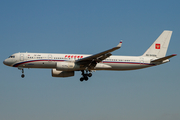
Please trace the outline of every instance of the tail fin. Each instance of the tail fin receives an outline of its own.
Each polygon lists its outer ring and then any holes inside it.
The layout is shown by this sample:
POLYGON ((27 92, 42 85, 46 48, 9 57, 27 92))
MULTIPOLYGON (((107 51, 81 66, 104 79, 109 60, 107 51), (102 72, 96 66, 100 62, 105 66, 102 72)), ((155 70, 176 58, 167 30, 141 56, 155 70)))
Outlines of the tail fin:
POLYGON ((166 54, 168 47, 169 43, 172 33, 172 31, 164 30, 162 33, 156 40, 147 50, 143 55, 144 56, 155 57, 159 58, 167 56, 166 55, 166 54))

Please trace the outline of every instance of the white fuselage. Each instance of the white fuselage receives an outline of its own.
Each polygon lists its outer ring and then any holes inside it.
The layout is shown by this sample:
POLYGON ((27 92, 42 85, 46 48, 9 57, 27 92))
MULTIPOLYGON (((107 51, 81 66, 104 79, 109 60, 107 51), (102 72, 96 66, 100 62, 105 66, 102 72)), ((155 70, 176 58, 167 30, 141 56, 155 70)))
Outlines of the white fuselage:
MULTIPOLYGON (((76 60, 90 56, 91 55, 77 54, 59 54, 41 53, 15 53, 4 61, 4 65, 5 64, 9 66, 21 68, 45 68, 52 69, 56 68, 57 63, 60 62, 70 61, 75 62, 76 60)), ((155 57, 134 56, 113 56, 113 55, 109 57, 96 65, 92 70, 132 70, 144 68, 153 66, 158 64, 151 64, 151 60, 155 59, 155 57)), ((82 69, 75 69, 74 71, 78 71, 82 69)), ((81 68, 83 69, 85 68, 81 68)))

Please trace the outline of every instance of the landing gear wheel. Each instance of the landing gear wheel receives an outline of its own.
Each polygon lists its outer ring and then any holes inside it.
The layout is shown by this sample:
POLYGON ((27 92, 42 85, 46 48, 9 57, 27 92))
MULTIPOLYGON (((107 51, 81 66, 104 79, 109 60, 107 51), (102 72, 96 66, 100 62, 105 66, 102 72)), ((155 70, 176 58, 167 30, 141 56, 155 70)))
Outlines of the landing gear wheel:
POLYGON ((92 73, 89 73, 88 76, 91 77, 92 75, 92 73))
POLYGON ((85 78, 84 76, 85 81, 89 80, 88 79, 87 75, 85 78))
POLYGON ((26 76, 23 74, 20 76, 23 78, 26 76))
MULTIPOLYGON (((82 74, 81 73, 82 77, 80 79, 81 82, 85 80, 86 82, 89 78, 90 77, 92 76, 92 73, 88 73, 88 70, 86 70, 86 74, 85 75, 84 70, 81 70, 82 74)), ((89 72, 91 72, 90 70, 89 72)))
POLYGON ((80 81, 83 82, 84 78, 82 77, 81 76, 80 81))

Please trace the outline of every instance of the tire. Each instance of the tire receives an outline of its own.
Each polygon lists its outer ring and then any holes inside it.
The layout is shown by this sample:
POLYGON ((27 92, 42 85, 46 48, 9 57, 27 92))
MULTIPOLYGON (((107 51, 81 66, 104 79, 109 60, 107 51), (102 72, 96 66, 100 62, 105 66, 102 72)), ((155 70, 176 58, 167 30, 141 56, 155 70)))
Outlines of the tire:
POLYGON ((23 74, 20 76, 23 78, 26 76, 23 74))
POLYGON ((80 81, 83 82, 84 78, 82 77, 81 76, 80 81))
POLYGON ((92 73, 89 73, 88 76, 91 77, 92 75, 92 73))
POLYGON ((88 79, 87 75, 84 79, 85 79, 86 82, 88 79))

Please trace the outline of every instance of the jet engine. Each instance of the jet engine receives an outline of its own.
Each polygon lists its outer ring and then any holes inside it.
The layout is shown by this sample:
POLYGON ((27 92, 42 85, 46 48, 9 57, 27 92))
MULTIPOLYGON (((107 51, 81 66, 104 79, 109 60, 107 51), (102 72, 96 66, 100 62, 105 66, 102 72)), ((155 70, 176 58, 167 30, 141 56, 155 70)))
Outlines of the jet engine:
POLYGON ((69 77, 74 76, 74 71, 59 71, 55 69, 52 69, 52 77, 69 77))
POLYGON ((74 71, 79 69, 81 67, 73 62, 57 62, 56 66, 56 70, 67 71, 74 71))

